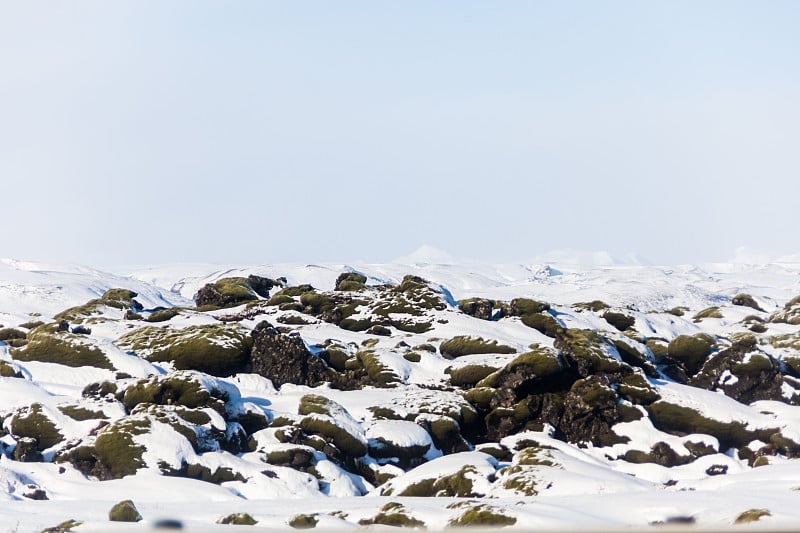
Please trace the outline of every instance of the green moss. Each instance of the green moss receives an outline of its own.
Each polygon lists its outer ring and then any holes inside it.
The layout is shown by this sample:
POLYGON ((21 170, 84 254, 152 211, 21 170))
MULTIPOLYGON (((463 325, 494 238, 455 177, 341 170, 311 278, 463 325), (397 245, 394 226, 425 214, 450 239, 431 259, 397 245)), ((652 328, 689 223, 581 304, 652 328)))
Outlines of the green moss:
POLYGON ((14 358, 21 361, 37 361, 62 364, 66 366, 75 367, 87 366, 109 370, 113 370, 114 368, 100 349, 93 345, 81 335, 76 335, 64 332, 56 333, 50 333, 45 325, 34 330, 28 334, 29 343, 21 348, 12 348, 11 353, 14 358))
POLYGON ((301 316, 295 315, 284 315, 277 318, 277 322, 288 325, 307 325, 312 323, 301 316))
MULTIPOLYGON (((424 522, 412 517, 405 512, 405 508, 401 506, 395 507, 385 511, 383 510, 373 517, 368 519, 359 520, 359 524, 363 526, 376 525, 399 527, 411 529, 426 529, 424 522)), ((388 507, 391 504, 387 504, 384 508, 388 507)))
POLYGON ((519 355, 505 367, 505 371, 514 372, 524 368, 537 377, 542 378, 552 376, 561 373, 563 369, 558 353, 553 349, 533 344, 530 351, 519 355))
POLYGON ((712 349, 712 345, 706 335, 679 335, 668 344, 668 353, 669 357, 678 361, 683 364, 684 368, 691 374, 698 372, 707 358, 710 354, 712 349))
POLYGON ((157 376, 137 381, 126 389, 122 399, 123 404, 130 410, 141 403, 149 403, 161 405, 178 405, 192 409, 197 408, 210 407, 220 411, 224 414, 224 403, 228 398, 224 391, 213 389, 209 390, 189 374, 174 374, 166 376, 157 376))
POLYGON ((603 317, 607 322, 620 331, 625 331, 630 328, 635 324, 635 319, 622 313, 608 311, 603 314, 603 317))
POLYGON ((421 361, 421 356, 419 353, 413 352, 407 352, 403 354, 403 358, 409 362, 418 363, 421 361))
POLYGON ((382 336, 391 336, 391 330, 385 326, 379 325, 374 325, 367 330, 367 334, 382 336))
POLYGON ((108 515, 109 521, 118 522, 138 522, 142 520, 142 517, 131 500, 125 500, 114 505, 109 511, 108 515))
POLYGON ((101 298, 93 299, 82 305, 70 308, 57 314, 54 318, 58 322, 65 320, 71 323, 80 323, 89 317, 94 316, 101 315, 105 307, 109 307, 117 309, 131 309, 136 310, 142 308, 134 299, 138 294, 127 289, 110 289, 105 292, 101 298))
POLYGON ((237 306, 247 302, 253 301, 259 298, 253 289, 248 278, 240 277, 230 277, 218 280, 201 288, 195 296, 196 303, 199 311, 206 311, 237 306))
POLYGON ((339 406, 331 400, 323 396, 314 394, 307 394, 300 398, 298 406, 298 415, 320 414, 333 416, 339 406))
POLYGON ((289 519, 288 525, 294 529, 311 529, 316 527, 318 520, 315 515, 305 514, 298 514, 289 519))
POLYGON ((690 309, 686 307, 675 307, 667 311, 667 313, 671 314, 675 316, 681 317, 690 309))
POLYGON ((500 344, 495 340, 487 341, 480 337, 462 336, 457 336, 441 343, 439 349, 443 356, 453 358, 474 354, 486 354, 490 353, 509 354, 517 352, 513 347, 500 344))
POLYGON ((622 378, 618 390, 620 396, 634 404, 648 405, 661 398, 658 393, 643 376, 636 374, 631 374, 622 378))
POLYGON ((45 324, 43 321, 38 320, 36 321, 30 321, 20 324, 19 327, 30 330, 34 329, 45 324))
POLYGON ((772 314, 769 318, 769 322, 778 323, 785 323, 795 325, 800 324, 800 296, 799 296, 792 299, 785 304, 784 308, 772 314))
POLYGON ((106 419, 108 418, 102 411, 96 411, 72 405, 58 406, 58 409, 65 415, 77 421, 94 420, 106 419))
POLYGON ((529 466, 514 465, 509 467, 503 468, 500 472, 502 480, 502 487, 504 488, 526 496, 538 496, 538 485, 539 481, 536 475, 536 469, 529 466))
POLYGON ((300 300, 301 304, 307 308, 307 310, 316 315, 334 308, 336 303, 328 296, 315 292, 310 291, 301 294, 300 300))
POLYGON ((145 320, 145 321, 153 323, 168 321, 176 316, 180 314, 181 309, 176 307, 172 308, 169 308, 157 310, 151 313, 145 320))
POLYGON ((133 350, 139 355, 151 361, 173 361, 176 368, 180 370, 191 369, 218 376, 226 376, 240 371, 248 363, 253 340, 245 329, 235 326, 214 325, 191 326, 181 329, 168 329, 159 327, 147 326, 128 333, 116 341, 120 347, 133 350))
POLYGON ((680 435, 684 435, 693 433, 706 434, 716 437, 719 441, 721 451, 733 447, 739 448, 757 439, 767 441, 770 435, 776 432, 776 429, 769 429, 754 431, 748 430, 745 425, 740 422, 722 422, 704 417, 696 410, 659 400, 646 407, 654 426, 659 429, 666 432, 680 435))
POLYGON ((17 370, 10 364, 4 361, 0 361, 0 377, 22 377, 21 373, 17 370))
POLYGON ((483 411, 489 409, 492 400, 496 392, 496 389, 488 387, 475 387, 466 392, 464 396, 468 402, 483 411))
POLYGON ((693 321, 698 322, 707 318, 715 318, 719 319, 724 318, 719 308, 720 307, 713 306, 702 310, 693 316, 693 321))
POLYGON ((581 365, 586 366, 588 372, 616 372, 621 370, 622 366, 619 362, 609 354, 610 345, 606 339, 593 330, 566 329, 558 337, 555 344, 562 354, 567 353, 577 360, 582 360, 581 365))
POLYGON ((270 298, 267 302, 267 306, 280 306, 284 304, 290 303, 294 303, 294 298, 282 292, 279 292, 270 298))
POLYGON ((587 310, 595 312, 603 311, 610 307, 604 302, 599 300, 594 300, 589 302, 583 302, 574 304, 573 307, 580 310, 587 310))
POLYGON ((457 518, 449 522, 448 526, 481 528, 510 526, 516 524, 517 520, 516 518, 505 515, 498 511, 494 510, 490 507, 485 505, 476 505, 463 513, 457 518))
POLYGON ((550 309, 550 304, 526 298, 518 298, 512 300, 510 303, 510 311, 512 315, 517 316, 524 316, 524 315, 540 313, 550 309))
POLYGON ((254 525, 258 523, 252 516, 247 513, 233 513, 222 517, 217 520, 216 524, 235 525, 254 525))
POLYGON ((766 509, 750 509, 738 515, 734 522, 736 524, 745 524, 759 521, 762 517, 771 516, 771 512, 766 509))
POLYGON ((365 444, 338 425, 332 421, 324 418, 310 416, 303 419, 300 423, 301 429, 307 433, 320 435, 331 440, 336 448, 351 457, 360 457, 366 454, 367 450, 365 444))
POLYGON ((16 437, 28 437, 36 440, 38 450, 42 451, 55 445, 63 441, 63 436, 58 430, 55 424, 43 411, 43 406, 38 403, 34 403, 30 407, 24 408, 16 413, 11 417, 10 428, 12 434, 16 437))
POLYGON ((471 364, 462 367, 454 368, 448 368, 446 372, 450 375, 450 381, 453 386, 472 386, 483 379, 490 374, 498 370, 498 369, 490 366, 477 364, 471 364))
POLYGON ((558 332, 564 329, 558 321, 554 317, 547 313, 534 313, 530 314, 522 315, 521 320, 523 324, 538 331, 547 336, 553 338, 558 334, 558 332))
POLYGON ((757 377, 763 372, 767 372, 773 369, 773 363, 767 355, 757 354, 751 354, 747 362, 736 363, 731 370, 733 374, 739 377, 748 376, 757 377))
POLYGON ((366 350, 357 352, 356 356, 363 366, 370 378, 378 387, 385 388, 392 387, 402 381, 398 375, 392 371, 385 365, 381 363, 379 358, 373 351, 366 350))
POLYGON ((24 339, 28 336, 26 333, 20 330, 12 328, 0 328, 0 341, 5 342, 14 339, 24 339))
POLYGON ((142 456, 145 450, 143 446, 134 443, 133 436, 146 433, 150 426, 149 421, 143 420, 127 420, 117 421, 103 428, 98 435, 94 447, 98 461, 105 466, 111 478, 116 479, 135 474, 138 469, 145 466, 142 456))
POLYGON ((660 340, 651 338, 646 341, 646 345, 652 352, 654 356, 657 361, 661 359, 668 354, 668 345, 660 340))

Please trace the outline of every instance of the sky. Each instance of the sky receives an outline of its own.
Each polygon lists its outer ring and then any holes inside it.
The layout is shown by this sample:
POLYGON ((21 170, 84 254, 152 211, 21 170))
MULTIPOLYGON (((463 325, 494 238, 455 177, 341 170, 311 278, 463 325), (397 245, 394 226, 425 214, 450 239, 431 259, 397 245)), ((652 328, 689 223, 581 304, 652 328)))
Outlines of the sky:
POLYGON ((0 1, 0 257, 102 266, 186 262, 244 263, 390 261, 428 243, 455 256, 490 262, 521 261, 557 250, 603 250, 616 257, 634 252, 657 264, 721 261, 749 249, 762 255, 800 253, 800 175, 800 3, 791 1, 528 1, 264 1, 148 0, 0 1))

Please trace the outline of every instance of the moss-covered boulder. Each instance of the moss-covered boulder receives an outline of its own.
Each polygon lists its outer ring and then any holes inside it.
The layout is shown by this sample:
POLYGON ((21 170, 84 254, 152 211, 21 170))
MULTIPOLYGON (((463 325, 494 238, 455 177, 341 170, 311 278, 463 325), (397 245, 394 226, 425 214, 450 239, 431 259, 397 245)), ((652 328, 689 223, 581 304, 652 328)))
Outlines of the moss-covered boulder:
POLYGON ((148 326, 133 331, 116 340, 117 345, 153 362, 173 362, 177 370, 195 370, 217 376, 227 376, 244 370, 250 362, 250 353, 253 342, 246 329, 232 324, 214 324, 193 326, 177 329, 148 326))
POLYGON ((705 319, 710 318, 720 319, 724 317, 719 307, 715 306, 711 306, 700 311, 693 316, 693 322, 699 322, 705 319))
POLYGON ((458 305, 462 312, 469 315, 482 320, 493 320, 493 310, 496 302, 493 300, 482 298, 470 298, 459 301, 458 305))
POLYGON ((540 313, 533 313, 522 315, 520 319, 524 325, 534 329, 549 337, 554 338, 564 329, 564 326, 555 318, 547 312, 540 313))
POLYGON ((774 323, 784 323, 794 325, 800 324, 800 296, 797 296, 786 303, 782 309, 773 313, 769 318, 768 321, 774 323))
POLYGON ((134 474, 145 465, 143 458, 145 447, 135 442, 134 437, 147 433, 150 429, 150 420, 144 417, 127 417, 100 428, 94 443, 75 447, 58 454, 55 458, 55 462, 69 462, 78 470, 89 476, 93 476, 101 480, 117 479, 134 474))
POLYGON ((624 332, 635 325, 635 319, 632 317, 622 313, 610 311, 606 311, 602 316, 611 325, 618 330, 624 332))
POLYGON ((218 519, 216 523, 218 524, 231 525, 254 525, 258 523, 250 514, 246 513, 231 513, 233 514, 226 515, 218 519))
POLYGON ((369 455, 380 460, 388 460, 404 469, 423 463, 425 455, 433 448, 433 441, 430 435, 419 425, 413 422, 398 420, 379 420, 372 423, 367 430, 368 446, 369 455))
POLYGON ((548 303, 526 298, 516 298, 511 301, 509 305, 509 311, 512 316, 522 316, 530 314, 540 313, 549 310, 550 306, 548 303))
POLYGON ((83 335, 61 331, 52 324, 38 327, 28 333, 28 343, 21 348, 11 348, 11 354, 14 359, 21 361, 36 361, 61 364, 66 366, 75 367, 89 366, 102 369, 113 370, 113 366, 100 348, 90 339, 83 335))
POLYGON ((125 390, 122 396, 122 402, 129 411, 140 404, 175 405, 192 409, 210 407, 219 412, 224 412, 224 404, 230 397, 229 387, 216 380, 211 379, 196 372, 188 371, 181 371, 166 375, 154 376, 137 381, 129 385, 125 390))
POLYGON ((484 504, 475 504, 470 506, 457 517, 449 521, 448 526, 480 529, 510 526, 516 524, 517 518, 508 515, 506 511, 484 504))
POLYGON ((5 342, 16 339, 24 339, 27 337, 27 333, 18 329, 12 328, 0 328, 0 342, 5 342))
POLYGON ((8 377, 19 378, 23 376, 20 371, 14 364, 4 361, 0 360, 0 377, 8 377))
POLYGON ((596 373, 617 373, 622 372, 627 373, 626 368, 614 355, 618 353, 615 346, 604 336, 595 330, 572 329, 565 329, 559 333, 555 340, 554 345, 561 354, 568 368, 574 371, 583 378, 596 373))
POLYGON ((300 427, 305 433, 320 436, 333 445, 346 456, 353 458, 364 456, 367 452, 367 440, 359 423, 339 404, 329 399, 319 395, 308 395, 301 397, 297 414, 306 415, 300 422, 300 427))
POLYGON ((127 289, 116 288, 107 290, 100 298, 93 299, 82 305, 67 309, 59 313, 54 317, 57 322, 65 321, 69 323, 80 323, 91 317, 97 317, 104 314, 108 309, 127 310, 135 312, 143 309, 142 305, 135 299, 137 293, 127 289))
POLYGON ((704 334, 697 334, 695 335, 680 335, 674 338, 669 344, 667 349, 668 357, 673 360, 679 363, 689 376, 696 374, 705 362, 715 346, 714 339, 704 334))
POLYGON ((425 523, 413 517, 408 510, 401 503, 391 502, 384 505, 375 516, 359 520, 359 525, 364 526, 378 525, 398 527, 406 529, 426 529, 425 523))
POLYGON ((733 297, 731 303, 734 305, 748 307, 754 309, 758 311, 764 312, 755 299, 749 294, 744 293, 740 293, 733 297))
POLYGON ((269 291, 279 282, 263 277, 251 275, 247 277, 236 277, 224 278, 203 287, 196 293, 194 299, 198 308, 206 310, 234 307, 258 299, 259 296, 269 298, 269 291))
POLYGON ((319 521, 315 515, 309 514, 298 514, 293 516, 289 519, 287 523, 291 528, 296 529, 314 529, 319 521))
POLYGON ((443 356, 450 358, 455 358, 467 355, 478 354, 487 354, 491 353, 506 354, 516 353, 515 349, 506 345, 500 344, 495 340, 491 340, 487 341, 480 337, 464 336, 457 336, 445 341, 441 343, 439 349, 443 356))
POLYGON ((339 275, 335 283, 335 291, 361 291, 365 289, 365 284, 368 278, 362 274, 355 272, 347 272, 339 275))
POLYGON ((120 522, 140 522, 143 518, 135 506, 132 500, 124 500, 114 505, 109 511, 108 515, 109 521, 120 522))
POLYGON ((14 413, 10 418, 8 427, 12 435, 17 438, 29 438, 35 440, 37 451, 43 451, 62 442, 64 438, 53 418, 42 405, 37 402, 28 407, 24 407, 14 413))
POLYGON ((450 383, 455 386, 462 387, 469 387, 473 386, 491 374, 500 369, 490 366, 481 364, 469 364, 464 366, 454 367, 450 367, 446 369, 446 373, 450 375, 450 383))

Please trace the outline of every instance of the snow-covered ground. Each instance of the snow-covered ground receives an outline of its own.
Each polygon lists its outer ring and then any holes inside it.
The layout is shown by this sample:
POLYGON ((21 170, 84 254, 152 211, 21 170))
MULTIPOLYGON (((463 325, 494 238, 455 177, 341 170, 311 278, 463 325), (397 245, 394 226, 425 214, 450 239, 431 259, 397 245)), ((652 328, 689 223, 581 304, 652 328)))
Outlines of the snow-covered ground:
MULTIPOLYGON (((0 453, 0 531, 39 531, 70 519, 82 522, 75 531, 134 530, 138 526, 108 522, 108 509, 120 500, 132 499, 144 519, 139 528, 167 518, 180 519, 187 528, 208 528, 224 515, 248 512, 262 527, 285 529, 294 515, 314 515, 321 530, 351 530, 393 501, 429 529, 443 529, 470 507, 483 506, 515 520, 514 529, 607 528, 642 526, 689 517, 702 527, 730 526, 745 510, 766 510, 758 525, 787 530, 800 525, 800 460, 774 455, 765 466, 754 468, 710 435, 679 435, 657 430, 647 417, 613 426, 629 442, 606 447, 578 446, 554 438, 551 430, 520 432, 501 441, 511 451, 519 440, 530 439, 543 448, 547 461, 522 469, 538 493, 529 496, 507 489, 508 469, 520 464, 521 453, 501 460, 476 450, 444 455, 421 427, 410 422, 378 420, 369 407, 388 406, 403 414, 404 405, 428 395, 433 411, 463 400, 452 389, 432 390, 446 379, 446 368, 477 364, 502 367, 533 344, 552 347, 554 340, 516 320, 480 321, 457 310, 456 301, 476 297, 507 301, 522 297, 548 302, 557 318, 568 327, 607 331, 608 338, 623 337, 598 314, 578 311, 572 304, 599 300, 634 317, 638 334, 665 339, 705 332, 726 340, 748 314, 767 317, 800 293, 800 263, 676 265, 672 266, 614 265, 583 267, 559 262, 499 265, 450 262, 445 256, 419 254, 391 264, 169 265, 124 269, 111 273, 80 266, 46 265, 0 259, 0 326, 14 328, 31 321, 51 322, 57 313, 101 296, 106 290, 119 287, 134 290, 145 311, 160 307, 190 307, 199 288, 226 277, 254 275, 286 279, 288 286, 309 284, 321 291, 332 291, 341 272, 365 274, 368 286, 399 283, 407 273, 423 277, 439 290, 448 308, 435 312, 432 331, 376 338, 383 363, 403 380, 397 388, 346 390, 288 384, 278 389, 264 378, 250 374, 208 379, 208 387, 225 389, 228 408, 262 413, 269 418, 296 417, 301 396, 321 393, 342 407, 329 417, 366 445, 379 437, 402 446, 428 446, 425 463, 406 470, 382 466, 396 477, 380 487, 317 454, 316 469, 324 483, 304 472, 279 465, 269 477, 257 474, 266 467, 261 455, 282 449, 271 427, 254 435, 259 450, 234 454, 211 450, 200 453, 167 425, 153 421, 151 431, 134 439, 148 449, 143 458, 148 467, 131 476, 105 481, 92 480, 70 465, 49 462, 56 449, 44 450, 44 462, 18 462, 0 453), (416 346, 461 335, 481 336, 512 348, 515 354, 475 354, 453 360, 430 356, 417 365, 402 357, 397 341, 416 346), (473 490, 485 497, 431 498, 392 496, 423 480, 455 472, 469 465, 473 490), (647 451, 654 442, 664 442, 680 455, 689 455, 686 443, 703 443, 715 451, 686 464, 671 467, 619 460, 627 451, 647 451), (248 478, 215 484, 158 474, 158 462, 189 463, 211 468, 228 467, 248 478), (764 311, 729 305, 734 294, 750 294, 764 311), (694 312, 719 305, 723 317, 692 321, 694 312), (26 496, 34 488, 45 490, 48 500, 36 501, 26 496), (684 318, 666 312, 679 306, 689 309, 684 318), (724 476, 708 474, 711 468, 725 468, 724 476)), ((0 342, 0 359, 18 369, 23 378, 0 377, 0 415, 6 428, 15 410, 38 402, 66 440, 85 438, 97 420, 75 421, 58 408, 72 404, 101 411, 110 422, 127 414, 120 403, 90 402, 80 394, 88 383, 169 375, 174 370, 169 362, 150 362, 118 346, 116 340, 131 329, 117 309, 106 309, 108 320, 92 323, 92 338, 115 368, 69 367, 51 362, 14 360, 9 347, 0 342)), ((744 405, 722 394, 660 379, 649 380, 663 400, 689 407, 720 423, 742 422, 748 429, 773 428, 800 443, 800 408, 773 400, 744 405)), ((297 328, 306 346, 314 348, 333 338, 342 345, 363 342, 364 334, 345 330, 324 321, 314 320, 297 328)), ((169 323, 174 328, 213 324, 223 312, 201 313, 188 311, 169 323)), ((269 309, 263 315, 240 321, 245 328, 292 313, 269 309)), ((208 408, 208 429, 226 431, 226 421, 208 408)), ((798 326, 774 323, 769 334, 795 333, 798 326)), ((763 351, 780 359, 787 351, 764 344, 763 351)), ((7 433, 0 440, 9 451, 16 443, 7 433)))

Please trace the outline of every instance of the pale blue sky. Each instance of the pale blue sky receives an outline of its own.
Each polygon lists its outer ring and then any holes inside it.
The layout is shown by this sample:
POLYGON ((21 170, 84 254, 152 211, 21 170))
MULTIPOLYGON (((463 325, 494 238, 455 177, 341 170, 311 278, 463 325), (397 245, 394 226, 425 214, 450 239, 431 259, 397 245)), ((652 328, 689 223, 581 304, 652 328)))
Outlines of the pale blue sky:
POLYGON ((657 263, 698 262, 730 258, 738 245, 776 253, 800 252, 800 175, 800 3, 765 1, 574 2, 204 1, 0 1, 0 178, 2 182, 0 256, 101 265, 174 262, 385 261, 428 243, 460 256, 490 261, 521 260, 560 248, 637 252, 657 263))

